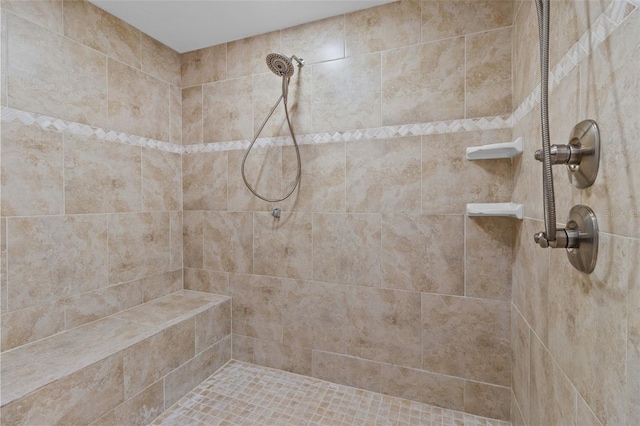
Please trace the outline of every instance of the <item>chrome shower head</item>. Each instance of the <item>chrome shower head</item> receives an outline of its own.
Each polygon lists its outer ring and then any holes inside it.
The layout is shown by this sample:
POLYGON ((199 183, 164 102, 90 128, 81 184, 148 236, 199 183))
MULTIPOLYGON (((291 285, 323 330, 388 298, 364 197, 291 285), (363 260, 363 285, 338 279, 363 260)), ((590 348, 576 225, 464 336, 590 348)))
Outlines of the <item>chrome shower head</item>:
POLYGON ((294 68, 291 59, 283 55, 276 53, 272 53, 267 55, 266 62, 270 70, 275 74, 282 77, 282 76, 291 77, 294 72, 294 68))

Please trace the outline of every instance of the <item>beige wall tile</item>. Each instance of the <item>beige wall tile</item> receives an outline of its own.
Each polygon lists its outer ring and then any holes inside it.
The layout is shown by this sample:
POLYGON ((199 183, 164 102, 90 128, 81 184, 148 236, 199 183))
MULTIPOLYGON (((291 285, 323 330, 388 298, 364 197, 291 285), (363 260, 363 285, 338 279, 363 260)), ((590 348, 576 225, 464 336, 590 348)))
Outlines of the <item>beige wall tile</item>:
POLYGON ((281 30, 281 50, 286 56, 293 55, 303 59, 307 65, 337 59, 344 58, 345 54, 344 39, 344 16, 337 16, 281 30))
POLYGON ((408 212, 420 210, 421 166, 419 159, 421 150, 419 137, 407 137, 399 139, 351 142, 346 145, 346 204, 348 212, 408 212))
POLYGON ((381 76, 380 53, 366 55, 318 64, 313 66, 313 128, 314 132, 335 131, 381 126, 380 105, 381 94, 380 81, 381 76))
POLYGON ((65 210, 67 214, 82 213, 107 213, 116 212, 139 211, 142 206, 141 181, 141 148, 124 144, 103 142, 96 137, 68 135, 65 138, 65 165, 64 169, 65 187, 65 210))
POLYGON ((466 203, 483 202, 507 202, 511 200, 512 188, 512 169, 510 160, 489 160, 469 161, 465 159, 465 147, 512 141, 510 131, 506 129, 480 132, 463 132, 450 134, 422 136, 422 212, 444 214, 463 214, 466 210, 466 203), (444 187, 456 188, 456 191, 442 191, 444 187))
MULTIPOLYGON (((637 278, 629 283, 627 302, 628 315, 627 320, 628 324, 627 339, 627 422, 632 423, 640 420, 640 278, 637 278)), ((626 262, 631 261, 632 275, 636 277, 640 276, 639 264, 630 259, 636 259, 640 258, 640 241, 630 242, 631 247, 626 262)))
POLYGON ((55 117, 96 126, 106 126, 107 118, 107 100, 106 57, 92 49, 81 45, 69 39, 51 32, 14 16, 8 14, 8 67, 6 71, 10 89, 8 95, 8 103, 13 108, 50 115, 55 117))
POLYGON ((231 299, 226 300, 226 301, 216 305, 199 314, 195 318, 195 341, 196 353, 199 353, 210 347, 231 333, 231 299))
POLYGON ((63 140, 61 134, 40 129, 39 126, 27 126, 11 123, 2 123, 2 216, 61 214, 63 210, 63 140))
POLYGON ((227 174, 228 152, 206 152, 208 153, 188 154, 182 156, 182 163, 183 205, 185 210, 226 210, 227 206, 227 174))
POLYGON ((402 48, 382 53, 382 125, 389 125, 457 119, 464 117, 465 107, 465 43, 463 37, 402 48))
POLYGON ((281 343, 268 340, 258 339, 253 339, 253 344, 254 362, 259 365, 304 375, 311 375, 311 370, 312 349, 286 345, 281 343))
POLYGON ((349 288, 347 296, 347 307, 348 331, 347 353, 350 355, 403 366, 419 368, 421 363, 420 334, 420 297, 419 293, 353 286, 349 288))
MULTIPOLYGON (((530 327, 512 303, 511 312, 511 351, 512 349, 511 363, 512 377, 511 386, 517 407, 511 407, 516 409, 518 415, 522 417, 522 424, 528 424, 529 419, 529 415, 530 363, 530 327)), ((512 421, 515 421, 514 413, 512 413, 512 421)))
POLYGON ((0 312, 4 313, 8 311, 8 299, 7 264, 7 220, 1 217, 0 222, 0 312))
POLYGON ((246 77, 212 83, 203 86, 203 143, 249 139, 253 136, 252 87, 252 78, 246 77))
MULTIPOLYGON (((513 129, 513 141, 519 137, 523 137, 524 152, 522 156, 517 157, 512 160, 513 170, 514 176, 512 182, 513 186, 512 201, 518 203, 523 203, 526 207, 525 217, 543 220, 543 194, 541 182, 542 182, 542 168, 541 163, 534 159, 534 152, 542 147, 541 137, 540 114, 540 107, 538 104, 534 109, 525 116, 521 121, 517 123, 513 129), (538 185, 532 185, 531 182, 538 182, 538 185)), ((558 199, 558 206, 561 206, 570 200, 558 199)), ((559 175, 561 169, 556 168, 554 175, 559 175)), ((563 181, 558 180, 558 185, 563 181)))
POLYGON ((380 287, 381 279, 381 214, 323 214, 313 215, 313 276, 315 280, 369 286, 380 287))
POLYGON ((340 353, 346 353, 346 306, 347 288, 340 284, 305 281, 299 281, 287 279, 282 281, 283 306, 282 310, 283 322, 283 344, 298 347, 304 347, 340 353))
POLYGON ((512 85, 511 78, 512 65, 511 58, 512 28, 506 28, 498 30, 466 36, 466 79, 465 83, 466 105, 465 117, 483 117, 509 114, 512 110, 511 89, 512 85))
MULTIPOLYGON (((8 42, 7 19, 6 14, 4 10, 0 10, 0 60, 0 65, 4 71, 8 69, 8 42)), ((8 106, 8 81, 6 72, 2 72, 0 76, 0 103, 4 106, 8 106)))
POLYGON ((141 45, 141 32, 137 29, 120 19, 112 15, 87 1, 71 0, 73 1, 65 1, 63 6, 64 30, 65 36, 136 68, 140 69, 141 45))
POLYGON ((182 159, 180 154, 175 154, 148 148, 142 148, 142 169, 143 209, 147 211, 177 210, 182 208, 182 181, 181 177, 182 169, 182 159))
POLYGON ((281 341, 283 332, 282 323, 282 283, 280 279, 255 275, 230 274, 230 294, 233 298, 233 309, 232 313, 233 327, 233 332, 242 335, 277 341, 281 341))
POLYGON ((536 87, 540 82, 540 57, 539 50, 537 16, 535 1, 523 1, 516 19, 514 23, 514 34, 513 41, 514 45, 513 60, 514 85, 513 90, 513 109, 515 110, 536 87))
POLYGON ((147 276, 154 275, 169 269, 170 255, 170 222, 169 213, 155 212, 153 213, 125 214, 115 214, 109 216, 109 280, 111 284, 142 278, 147 276))
POLYGON ((183 245, 184 267, 187 268, 194 268, 203 269, 203 237, 204 215, 203 211, 184 211, 183 216, 183 245))
POLYGON ((269 33, 263 34, 234 41, 227 43, 227 64, 228 76, 233 78, 268 72, 268 68, 266 65, 266 56, 270 53, 281 51, 280 35, 280 31, 275 31, 269 33))
POLYGON ((221 44, 181 54, 182 80, 182 87, 189 87, 226 79, 227 77, 227 44, 221 44))
POLYGON ((185 289, 190 290, 225 295, 229 294, 229 274, 224 272, 208 271, 210 270, 185 268, 184 271, 184 285, 185 289))
POLYGON ((89 216, 62 216, 8 220, 8 257, 11 261, 8 273, 8 283, 20 283, 9 287, 8 298, 10 311, 17 310, 57 300, 70 295, 77 294, 106 286, 108 282, 107 255, 107 218, 103 214, 89 216))
POLYGON ((232 338, 233 350, 233 359, 236 360, 249 363, 254 363, 254 342, 255 338, 234 334, 232 338))
POLYGON ((170 268, 173 270, 181 269, 183 266, 183 212, 181 211, 170 212, 170 246, 171 250, 170 257, 170 268))
POLYGON ((163 331, 128 348, 123 353, 124 375, 124 388, 126 398, 130 398, 160 378, 178 367, 195 356, 195 319, 189 319, 163 331))
POLYGON ((403 0, 401 1, 362 10, 345 15, 346 56, 351 56, 390 49, 420 43, 421 11, 420 2, 415 0, 403 0))
POLYGON ((14 0, 2 0, 1 7, 5 11, 18 16, 54 32, 61 34, 63 33, 63 0, 38 0, 34 1, 14 0))
POLYGON ((512 392, 511 399, 511 421, 513 426, 524 426, 527 424, 524 420, 515 398, 512 392))
POLYGON ((107 426, 118 425, 145 426, 151 422, 164 411, 164 398, 163 381, 159 380, 97 420, 90 426, 107 426))
POLYGON ((117 130, 166 142, 169 138, 169 121, 170 85, 149 75, 125 65, 117 61, 109 59, 108 66, 109 96, 109 126, 117 130))
POLYGON ((512 1, 494 0, 485 1, 463 0, 427 0, 421 2, 422 8, 422 42, 435 40, 510 26, 513 19, 514 8, 512 1))
POLYGON ((460 216, 437 216, 414 214, 384 214, 382 224, 382 251, 381 258, 382 266, 383 287, 426 292, 464 295, 464 218, 460 216))
POLYGON ((178 269, 176 270, 146 277, 139 280, 138 284, 142 297, 143 304, 169 294, 183 289, 182 269, 178 269))
MULTIPOLYGON (((245 165, 245 175, 253 189, 266 198, 276 199, 281 197, 283 185, 290 185, 289 181, 285 184, 282 177, 282 148, 278 147, 272 148, 258 148, 254 147, 248 155, 245 165)), ((228 209, 234 211, 247 211, 272 210, 277 204, 264 201, 252 194, 246 186, 241 176, 241 167, 244 151, 236 150, 228 152, 228 209)))
POLYGON ((140 53, 140 69, 144 72, 152 76, 176 86, 181 87, 181 55, 177 52, 162 43, 141 32, 140 53))
POLYGON ((182 138, 183 144, 198 144, 203 143, 202 133, 203 129, 202 124, 202 86, 196 86, 182 90, 182 138))
POLYGON ((510 413, 511 393, 509 388, 500 387, 476 382, 466 381, 464 388, 464 411, 471 414, 508 421, 510 418, 510 413))
POLYGON ((511 297, 513 249, 515 237, 515 221, 510 218, 465 218, 465 296, 510 301, 511 297))
POLYGON ((175 144, 182 145, 182 89, 178 86, 171 85, 170 90, 170 138, 169 142, 175 144))
POLYGON ((61 302, 55 302, 50 304, 35 306, 7 313, 3 313, 1 317, 2 333, 2 351, 4 351, 20 346, 30 342, 44 338, 64 330, 65 319, 64 306, 61 302))
POLYGON ((204 265, 205 269, 230 272, 253 273, 253 214, 249 212, 205 212, 204 231, 204 265))
POLYGON ((422 369, 508 387, 511 382, 510 359, 510 307, 508 302, 437 295, 422 293, 422 316, 423 332, 422 369))
POLYGON ((321 351, 313 350, 312 355, 312 376, 316 378, 336 383, 377 392, 381 391, 381 379, 380 375, 381 367, 380 363, 363 359, 321 351))
MULTIPOLYGON (((602 425, 586 403, 578 393, 577 398, 576 425, 593 426, 600 426, 602 425)), ((636 417, 629 417, 630 421, 633 423, 636 417)))
POLYGON ((255 212, 254 217, 254 255, 253 266, 255 274, 301 279, 311 279, 313 275, 312 263, 312 215, 307 213, 293 213, 283 212, 280 219, 274 219, 269 212, 255 212))

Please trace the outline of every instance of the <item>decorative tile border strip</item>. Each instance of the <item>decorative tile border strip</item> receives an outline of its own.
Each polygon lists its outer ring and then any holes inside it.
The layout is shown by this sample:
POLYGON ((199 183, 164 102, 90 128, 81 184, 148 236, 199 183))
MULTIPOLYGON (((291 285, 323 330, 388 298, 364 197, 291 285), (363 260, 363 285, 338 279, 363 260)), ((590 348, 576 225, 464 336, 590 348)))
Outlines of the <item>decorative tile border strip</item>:
MULTIPOLYGON (((413 136, 511 128, 535 107, 540 101, 541 90, 539 83, 534 90, 518 107, 511 116, 502 116, 389 126, 373 128, 299 135, 297 139, 300 145, 308 145, 366 140, 374 140, 413 136)), ((101 128, 2 106, 1 119, 5 122, 19 121, 26 125, 38 125, 43 129, 95 137, 104 140, 160 150, 177 154, 225 151, 246 149, 251 144, 249 140, 230 141, 191 145, 179 145, 115 131, 106 131, 101 128)), ((549 74, 550 92, 572 71, 612 34, 625 19, 640 7, 640 0, 613 0, 587 31, 569 50, 549 74)), ((258 138, 255 146, 263 148, 290 145, 292 141, 291 137, 274 137, 270 138, 258 138)))

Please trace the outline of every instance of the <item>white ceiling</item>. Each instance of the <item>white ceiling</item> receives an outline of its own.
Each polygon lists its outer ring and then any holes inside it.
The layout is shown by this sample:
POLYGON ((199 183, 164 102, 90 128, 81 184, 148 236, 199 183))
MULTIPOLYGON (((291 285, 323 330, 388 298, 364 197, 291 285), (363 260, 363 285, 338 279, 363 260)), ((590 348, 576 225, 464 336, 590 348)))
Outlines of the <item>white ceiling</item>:
POLYGON ((394 0, 89 0, 94 4, 130 24, 180 53, 285 28, 390 2, 394 0))

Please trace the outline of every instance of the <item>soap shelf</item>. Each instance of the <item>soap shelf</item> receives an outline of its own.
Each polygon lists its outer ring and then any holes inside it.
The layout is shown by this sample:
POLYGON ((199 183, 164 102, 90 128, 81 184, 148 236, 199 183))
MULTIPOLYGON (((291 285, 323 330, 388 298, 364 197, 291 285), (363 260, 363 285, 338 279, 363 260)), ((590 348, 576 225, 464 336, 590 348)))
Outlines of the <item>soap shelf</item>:
POLYGON ((469 160, 497 159, 506 158, 513 158, 523 153, 523 142, 522 137, 518 137, 515 141, 511 142, 492 144, 474 147, 468 147, 466 150, 466 158, 469 160))
POLYGON ((486 217, 493 216, 497 216, 510 217, 518 219, 523 219, 524 215, 523 204, 511 203, 475 203, 466 205, 466 212, 467 216, 482 216, 486 217))

